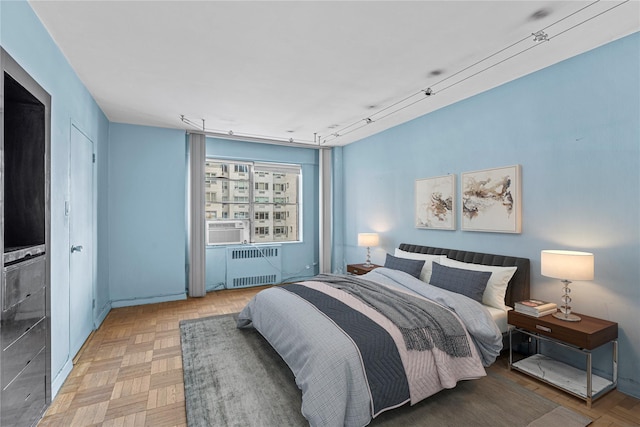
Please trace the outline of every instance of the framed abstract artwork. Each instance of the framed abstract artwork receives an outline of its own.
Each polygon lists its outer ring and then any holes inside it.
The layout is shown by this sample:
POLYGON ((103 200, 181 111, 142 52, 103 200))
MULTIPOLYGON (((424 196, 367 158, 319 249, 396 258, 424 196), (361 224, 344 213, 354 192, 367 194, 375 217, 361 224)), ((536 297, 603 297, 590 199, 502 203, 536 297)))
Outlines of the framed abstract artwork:
POLYGON ((451 230, 455 230, 456 226, 455 217, 455 206, 456 202, 455 185, 455 175, 447 175, 438 177, 419 179, 415 180, 415 224, 417 228, 451 230))
POLYGON ((462 204, 461 219, 461 229, 465 231, 475 231, 513 233, 521 233, 521 170, 520 165, 461 173, 461 200, 462 204))

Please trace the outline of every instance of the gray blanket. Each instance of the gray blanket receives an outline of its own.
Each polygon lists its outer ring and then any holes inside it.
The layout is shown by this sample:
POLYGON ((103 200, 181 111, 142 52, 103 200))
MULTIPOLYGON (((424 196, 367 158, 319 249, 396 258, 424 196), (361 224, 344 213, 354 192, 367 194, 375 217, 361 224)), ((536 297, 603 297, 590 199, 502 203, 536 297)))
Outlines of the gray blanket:
POLYGON ((431 350, 434 346, 454 357, 467 357, 471 355, 468 339, 464 329, 457 318, 447 309, 436 303, 423 299, 413 297, 381 286, 364 279, 353 276, 322 274, 312 279, 323 282, 331 286, 353 295, 391 320, 399 329, 402 333, 407 350, 413 350, 420 351, 431 350))

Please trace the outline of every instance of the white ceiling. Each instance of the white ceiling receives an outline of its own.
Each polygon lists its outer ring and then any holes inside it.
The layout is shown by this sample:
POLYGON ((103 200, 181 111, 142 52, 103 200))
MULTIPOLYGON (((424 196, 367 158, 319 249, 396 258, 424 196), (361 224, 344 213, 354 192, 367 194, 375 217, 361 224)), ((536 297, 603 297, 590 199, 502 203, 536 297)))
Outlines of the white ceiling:
POLYGON ((640 30, 640 1, 209 1, 30 1, 30 4, 110 121, 170 128, 195 129, 181 120, 180 115, 209 131, 331 145, 343 145, 404 122, 640 30), (549 41, 536 43, 531 34, 544 29, 549 41), (422 91, 432 88, 431 97, 422 91))

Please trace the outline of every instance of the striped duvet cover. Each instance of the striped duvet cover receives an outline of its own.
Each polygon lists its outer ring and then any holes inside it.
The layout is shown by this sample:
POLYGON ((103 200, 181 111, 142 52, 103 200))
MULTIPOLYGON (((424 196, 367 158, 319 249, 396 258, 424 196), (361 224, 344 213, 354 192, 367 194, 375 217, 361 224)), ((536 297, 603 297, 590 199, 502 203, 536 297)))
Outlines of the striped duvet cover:
POLYGON ((458 381, 485 376, 484 368, 494 361, 502 347, 502 335, 487 310, 480 304, 466 297, 428 285, 400 271, 379 268, 363 276, 325 276, 296 284, 262 290, 252 299, 239 315, 238 327, 254 327, 266 338, 291 369, 302 392, 302 413, 312 426, 365 426, 380 413, 409 403, 413 404, 446 388, 453 388, 458 381), (415 335, 419 337, 420 346, 410 342, 415 335), (402 310, 394 311, 398 305, 404 306, 402 310), (359 286, 368 291, 359 293, 359 286))

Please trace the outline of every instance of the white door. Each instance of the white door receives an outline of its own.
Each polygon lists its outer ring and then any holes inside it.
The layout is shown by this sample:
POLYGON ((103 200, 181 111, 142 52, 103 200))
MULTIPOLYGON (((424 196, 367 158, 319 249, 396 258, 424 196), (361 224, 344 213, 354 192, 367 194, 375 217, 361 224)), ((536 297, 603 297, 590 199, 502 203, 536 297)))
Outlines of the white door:
POLYGON ((70 209, 69 213, 70 271, 70 357, 75 356, 82 346, 94 327, 93 316, 93 211, 93 142, 73 125, 71 131, 70 158, 70 209))

